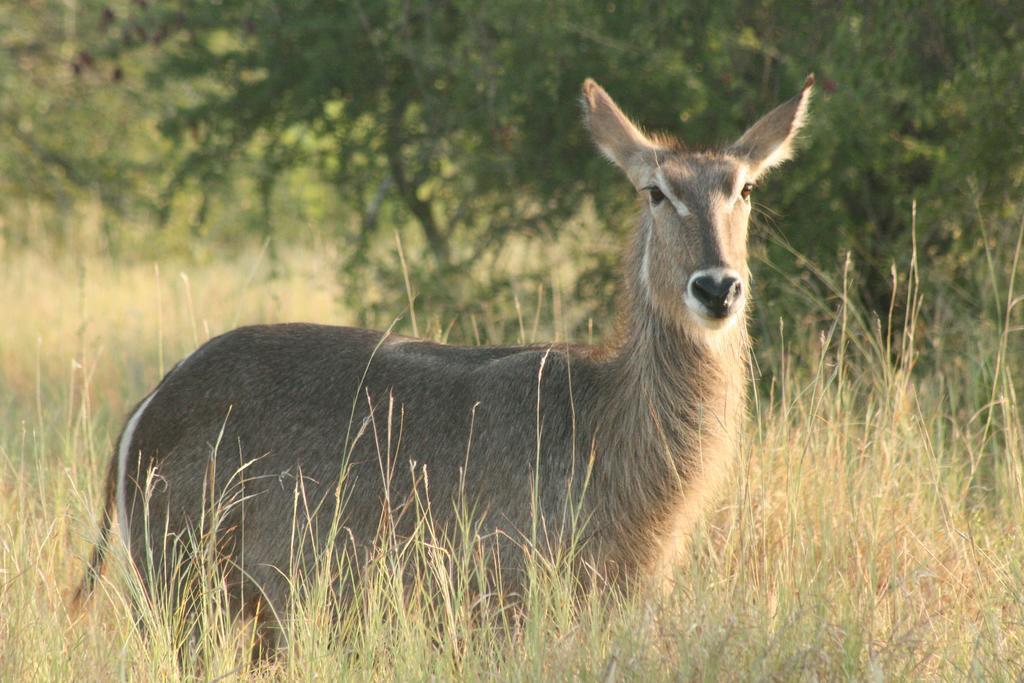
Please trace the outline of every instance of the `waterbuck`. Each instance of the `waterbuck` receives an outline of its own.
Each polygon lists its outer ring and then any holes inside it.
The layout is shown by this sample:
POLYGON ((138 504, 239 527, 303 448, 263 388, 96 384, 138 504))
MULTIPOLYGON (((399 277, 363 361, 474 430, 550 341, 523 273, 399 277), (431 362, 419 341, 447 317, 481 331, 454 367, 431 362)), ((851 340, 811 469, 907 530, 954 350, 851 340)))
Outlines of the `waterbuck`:
POLYGON ((174 573, 196 558, 187 545, 216 527, 213 550, 238 614, 268 619, 287 610, 295 567, 313 567, 325 548, 364 558, 386 524, 397 537, 411 533, 416 521, 407 508, 414 497, 442 533, 454 534, 461 508, 473 511, 480 537, 495 539, 498 569, 512 590, 521 590, 522 548, 528 541, 557 553, 568 541, 567 510, 581 522, 579 573, 626 589, 668 572, 692 525, 725 473, 744 418, 749 346, 744 314, 751 295, 746 248, 752 188, 767 171, 790 157, 809 102, 813 77, 808 77, 800 93, 761 118, 733 144, 719 151, 688 151, 672 138, 644 134, 597 83, 587 79, 581 92, 585 121, 599 150, 623 171, 641 198, 638 226, 626 255, 617 331, 605 344, 457 347, 364 329, 298 324, 243 327, 212 339, 174 367, 129 415, 108 472, 101 535, 79 593, 87 596, 100 569, 114 518, 144 585, 151 594, 170 587, 174 573), (387 422, 394 441, 382 444, 381 429, 387 422), (212 501, 225 503, 216 517, 209 511, 212 501))

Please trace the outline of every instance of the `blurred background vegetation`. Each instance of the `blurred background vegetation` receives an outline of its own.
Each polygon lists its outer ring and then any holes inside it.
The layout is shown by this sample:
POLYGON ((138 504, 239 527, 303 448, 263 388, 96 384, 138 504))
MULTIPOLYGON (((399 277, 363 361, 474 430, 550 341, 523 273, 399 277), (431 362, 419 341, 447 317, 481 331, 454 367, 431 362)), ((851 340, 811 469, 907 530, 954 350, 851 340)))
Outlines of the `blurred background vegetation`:
MULTIPOLYGON (((890 268, 909 259, 913 200, 918 201, 916 241, 925 272, 949 282, 975 278, 988 250, 1010 247, 1018 229, 1024 175, 1024 13, 1016 0, 917 2, 744 2, 725 0, 666 3, 426 0, 249 0, 28 0, 0 3, 0 249, 102 254, 118 262, 177 255, 198 260, 265 243, 272 263, 285 246, 332 243, 341 257, 338 278, 368 323, 401 309, 406 296, 394 250, 399 230, 421 299, 454 312, 469 310, 510 283, 544 282, 551 264, 521 263, 513 275, 494 265, 507 245, 565 241, 578 268, 569 294, 589 304, 600 321, 614 290, 618 250, 636 207, 631 189, 589 145, 576 102, 582 78, 593 75, 638 120, 695 146, 727 143, 770 107, 796 92, 806 73, 816 71, 819 87, 801 160, 766 182, 755 198, 765 207, 755 236, 756 274, 770 267, 813 287, 809 261, 835 272, 852 251, 862 300, 885 320, 892 292, 890 268), (384 285, 372 301, 361 284, 369 278, 384 285)), ((763 313, 764 325, 786 313, 781 302, 763 313)))

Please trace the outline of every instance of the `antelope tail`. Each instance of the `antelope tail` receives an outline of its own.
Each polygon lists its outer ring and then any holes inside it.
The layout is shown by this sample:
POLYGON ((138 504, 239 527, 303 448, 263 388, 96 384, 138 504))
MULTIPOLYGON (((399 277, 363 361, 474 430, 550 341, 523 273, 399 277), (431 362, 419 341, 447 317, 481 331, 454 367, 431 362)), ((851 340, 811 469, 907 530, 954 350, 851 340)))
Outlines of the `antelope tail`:
POLYGON ((100 526, 100 533, 96 543, 93 548, 88 566, 71 600, 71 609, 76 612, 81 610, 93 591, 101 572, 109 542, 110 533, 115 513, 118 464, 118 457, 111 458, 107 473, 104 491, 104 504, 100 526))

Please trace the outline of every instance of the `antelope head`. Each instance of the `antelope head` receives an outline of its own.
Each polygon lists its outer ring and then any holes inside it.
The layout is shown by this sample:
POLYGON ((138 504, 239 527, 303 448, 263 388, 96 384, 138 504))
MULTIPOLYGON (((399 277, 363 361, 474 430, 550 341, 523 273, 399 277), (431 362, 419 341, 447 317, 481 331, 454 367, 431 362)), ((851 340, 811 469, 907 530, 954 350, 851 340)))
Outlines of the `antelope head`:
POLYGON ((722 151, 688 152, 673 138, 647 135, 631 121, 604 90, 590 78, 583 83, 583 102, 586 122, 598 149, 624 172, 643 199, 642 219, 637 237, 637 255, 631 276, 634 285, 659 317, 675 322, 689 334, 701 337, 729 327, 742 317, 748 297, 747 235, 753 188, 768 171, 792 156, 794 139, 804 123, 814 75, 808 76, 800 93, 762 117, 737 140, 722 151))

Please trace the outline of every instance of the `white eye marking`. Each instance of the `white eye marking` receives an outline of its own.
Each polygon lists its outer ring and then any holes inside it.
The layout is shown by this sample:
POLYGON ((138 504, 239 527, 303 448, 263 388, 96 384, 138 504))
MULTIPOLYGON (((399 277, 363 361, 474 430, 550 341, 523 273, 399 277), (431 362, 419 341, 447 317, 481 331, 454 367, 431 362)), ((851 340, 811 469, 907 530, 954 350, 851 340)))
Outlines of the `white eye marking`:
POLYGON ((684 218, 692 214, 687 206, 672 192, 671 187, 667 182, 661 169, 659 168, 656 173, 656 177, 658 181, 658 185, 664 195, 671 203, 680 217, 684 218))
POLYGON ((745 202, 749 202, 749 192, 745 198, 743 192, 746 186, 750 184, 753 190, 753 184, 748 181, 748 175, 745 169, 741 169, 736 178, 733 192, 734 202, 740 201, 745 202))

